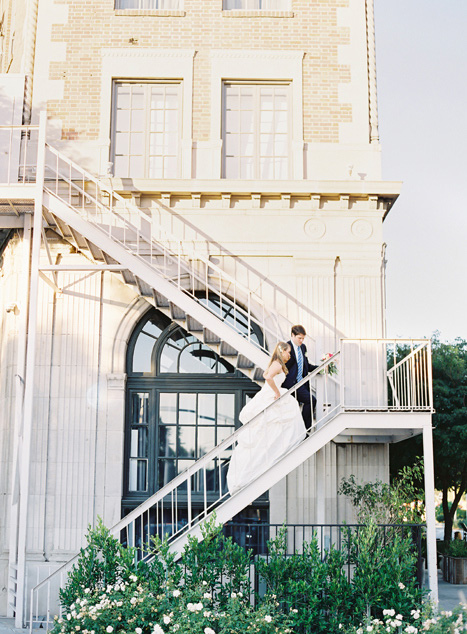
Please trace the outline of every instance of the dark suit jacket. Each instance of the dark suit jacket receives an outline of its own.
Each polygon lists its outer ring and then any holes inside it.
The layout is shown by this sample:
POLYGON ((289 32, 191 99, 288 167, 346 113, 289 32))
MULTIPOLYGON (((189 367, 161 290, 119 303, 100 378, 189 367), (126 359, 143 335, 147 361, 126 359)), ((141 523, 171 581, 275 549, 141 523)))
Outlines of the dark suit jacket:
MULTIPOLYGON (((298 366, 296 357, 294 347, 291 341, 287 341, 291 348, 291 356, 289 360, 286 364, 288 371, 288 373, 282 385, 282 387, 289 389, 297 383, 298 366)), ((300 347, 303 357, 303 378, 305 376, 318 367, 318 366, 311 364, 308 360, 306 354, 307 350, 304 343, 300 347)))

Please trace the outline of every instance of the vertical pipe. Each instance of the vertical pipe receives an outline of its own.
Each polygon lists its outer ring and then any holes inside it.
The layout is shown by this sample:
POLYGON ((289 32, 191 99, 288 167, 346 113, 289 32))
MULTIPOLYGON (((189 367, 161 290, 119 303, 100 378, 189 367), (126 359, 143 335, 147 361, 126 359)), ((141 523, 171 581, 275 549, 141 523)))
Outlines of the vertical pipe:
POLYGON ((429 585, 431 596, 431 600, 436 603, 438 602, 437 554, 436 549, 435 507, 434 486, 434 470, 433 447, 432 429, 430 416, 430 424, 423 427, 424 474, 426 519, 427 529, 427 549, 428 569, 429 585))
POLYGON ((18 587, 15 620, 15 626, 19 628, 23 627, 23 619, 25 604, 26 560, 27 522, 28 511, 32 422, 33 418, 33 405, 36 342, 37 334, 38 290, 41 239, 45 152, 46 124, 46 112, 42 111, 40 115, 40 124, 38 145, 36 186, 34 211, 30 285, 28 325, 28 338, 26 352, 26 368, 23 417, 23 445, 21 470, 18 533, 18 587))
MULTIPOLYGON (((15 584, 15 595, 17 591, 17 583, 11 579, 18 575, 14 568, 17 562, 19 495, 19 489, 20 485, 18 472, 21 447, 21 428, 23 408, 26 345, 27 337, 28 294, 30 275, 29 265, 31 250, 31 217, 28 213, 24 218, 24 224, 22 246, 22 271, 18 298, 19 302, 19 312, 17 364, 15 379, 15 412, 14 435, 10 520, 9 551, 9 578, 10 592, 13 591, 13 584, 15 584)), ((9 601, 8 602, 8 617, 13 616, 9 601)))

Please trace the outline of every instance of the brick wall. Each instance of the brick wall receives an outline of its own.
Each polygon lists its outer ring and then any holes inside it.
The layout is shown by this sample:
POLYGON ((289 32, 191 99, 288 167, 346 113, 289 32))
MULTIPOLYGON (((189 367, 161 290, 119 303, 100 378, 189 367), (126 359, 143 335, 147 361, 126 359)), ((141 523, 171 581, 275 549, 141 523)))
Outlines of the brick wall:
POLYGON ((115 11, 112 0, 87 0, 83 2, 68 0, 64 3, 68 8, 68 22, 64 25, 52 25, 52 42, 66 43, 66 61, 51 61, 49 68, 49 80, 64 80, 64 98, 48 103, 49 116, 60 119, 63 123, 62 139, 92 140, 97 138, 99 123, 101 47, 131 47, 130 38, 136 38, 135 47, 194 48, 197 52, 194 60, 193 141, 207 141, 210 134, 210 49, 272 49, 305 51, 303 63, 303 79, 304 141, 338 143, 339 123, 352 121, 351 105, 339 102, 338 93, 339 84, 350 82, 350 66, 339 64, 338 47, 349 43, 349 29, 338 25, 338 10, 347 6, 347 0, 293 0, 292 12, 269 12, 263 16, 236 12, 236 17, 222 11, 222 0, 185 0, 183 12, 173 16, 168 12, 145 12, 143 16, 136 12, 115 11))

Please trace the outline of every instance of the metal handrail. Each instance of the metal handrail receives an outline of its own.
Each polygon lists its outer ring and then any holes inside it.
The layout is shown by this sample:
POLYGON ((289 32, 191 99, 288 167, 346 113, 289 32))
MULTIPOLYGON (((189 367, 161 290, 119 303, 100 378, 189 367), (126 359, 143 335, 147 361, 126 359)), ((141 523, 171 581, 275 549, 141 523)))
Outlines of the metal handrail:
MULTIPOLYGON (((297 320, 302 312, 306 312, 311 319, 317 316, 305 306, 296 300, 288 293, 269 280, 266 276, 236 257, 234 258, 235 266, 239 266, 256 276, 260 281, 271 289, 271 297, 273 304, 273 309, 269 308, 269 305, 259 292, 259 288, 252 290, 251 284, 245 285, 239 282, 236 277, 231 275, 193 247, 193 253, 196 257, 200 261, 212 271, 216 273, 227 283, 233 286, 240 291, 247 297, 253 297, 256 304, 267 315, 285 323, 281 332, 275 331, 270 333, 276 338, 288 338, 290 329, 293 323, 288 316, 282 315, 278 307, 278 296, 282 297, 286 306, 291 302, 297 307, 297 320)), ((84 190, 87 182, 92 182, 100 190, 132 212, 138 214, 145 224, 153 221, 141 209, 116 192, 112 188, 48 144, 46 144, 47 149, 56 156, 57 160, 61 160, 68 164, 69 168, 81 175, 80 179, 83 183, 82 191, 85 197, 91 199, 93 195, 84 190)), ((164 229, 166 240, 178 243, 182 241, 185 246, 189 242, 186 238, 181 239, 164 229)), ((216 242, 216 249, 222 250, 224 256, 233 257, 229 252, 216 242)), ((162 205, 158 202, 158 209, 165 213, 169 213, 162 205)), ((189 222, 182 220, 184 226, 189 227, 189 222)), ((73 180, 70 172, 69 181, 73 180)), ((309 336, 310 340, 314 342, 313 337, 309 336)), ((50 169, 54 170, 53 166, 49 165, 50 169)), ((95 197, 95 202, 101 202, 95 197)), ((214 244, 211 238, 209 244, 214 244)), ((171 218, 176 217, 170 214, 171 218)))
MULTIPOLYGON (((169 275, 165 277, 202 304, 202 299, 191 289, 183 287, 181 278, 190 279, 193 287, 197 284, 201 287, 207 301, 210 293, 219 298, 221 313, 223 304, 233 311, 232 320, 227 323, 252 344, 267 352, 267 343, 259 344, 252 338, 251 325, 255 323, 266 337, 275 340, 288 337, 291 322, 276 312, 268 310, 264 301, 259 295, 238 281, 185 241, 180 240, 165 229, 155 223, 154 217, 148 216, 138 207, 111 190, 85 170, 46 143, 46 149, 55 157, 56 166, 48 163, 47 167, 54 177, 48 180, 47 190, 60 198, 100 229, 107 233, 103 226, 103 217, 108 216, 108 232, 112 238, 133 254, 144 259, 164 256, 164 268, 171 264, 177 267, 175 282, 169 275), (105 204, 98 196, 89 191, 89 182, 93 183, 96 188, 110 196, 110 204, 105 204), (77 207, 71 199, 73 194, 78 195, 83 203, 77 207), (241 316, 248 325, 247 333, 237 322, 241 316), (68 166, 69 174, 65 174, 59 166, 62 161, 68 166), (64 183, 67 187, 67 193, 60 192, 59 183, 64 183), (128 214, 130 218, 136 216, 139 220, 139 226, 123 214, 128 214), (123 239, 118 238, 112 228, 123 232, 123 239), (85 206, 85 202, 94 205, 95 213, 85 206), (204 267, 204 275, 200 273, 196 263, 204 267), (74 177, 73 171, 78 172, 80 179, 74 177), (55 189, 50 187, 51 181, 55 181, 55 189), (287 328, 280 326, 281 321, 287 324, 287 328), (83 181, 81 186, 77 185, 77 180, 83 181), (127 233, 132 240, 129 244, 127 233), (149 228, 149 235, 145 234, 149 228)), ((203 306, 219 317, 219 312, 207 302, 203 306)))

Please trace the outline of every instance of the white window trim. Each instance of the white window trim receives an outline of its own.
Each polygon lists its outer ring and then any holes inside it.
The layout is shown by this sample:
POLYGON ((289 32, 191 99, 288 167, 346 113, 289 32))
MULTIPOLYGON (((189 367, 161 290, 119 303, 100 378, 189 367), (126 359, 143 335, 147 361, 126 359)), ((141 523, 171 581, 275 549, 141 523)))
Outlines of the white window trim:
POLYGON ((302 64, 304 51, 248 50, 221 50, 211 50, 211 143, 217 147, 217 159, 215 163, 218 168, 214 178, 221 178, 222 172, 222 105, 223 82, 244 80, 249 81, 255 80, 268 81, 285 81, 290 82, 291 95, 292 147, 291 163, 289 172, 292 180, 302 180, 304 176, 303 104, 302 75, 303 77, 302 64))
POLYGON ((112 49, 102 49, 102 63, 99 137, 101 146, 100 173, 105 174, 110 160, 111 140, 112 100, 113 81, 122 80, 137 80, 142 82, 154 80, 178 80, 182 83, 181 92, 181 105, 180 178, 188 179, 192 177, 192 106, 193 84, 193 61, 195 53, 194 49, 112 49))

